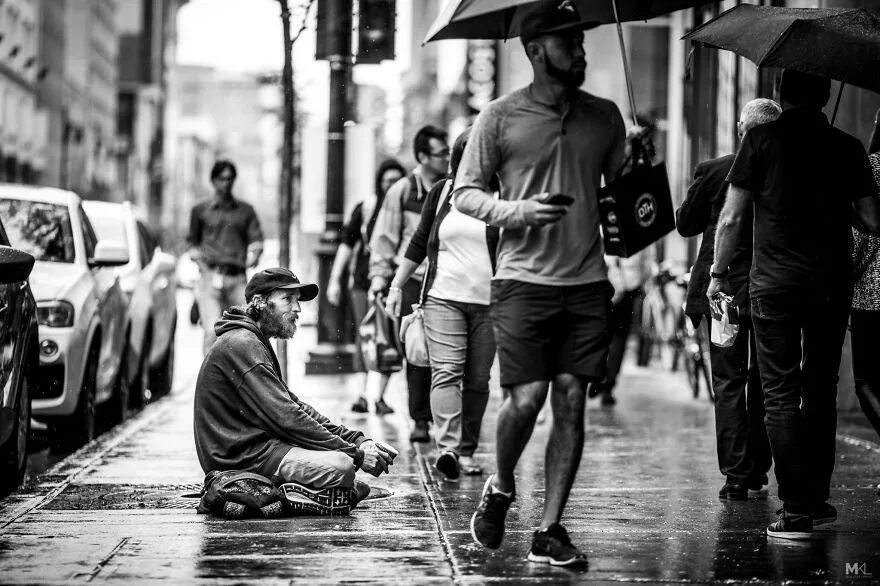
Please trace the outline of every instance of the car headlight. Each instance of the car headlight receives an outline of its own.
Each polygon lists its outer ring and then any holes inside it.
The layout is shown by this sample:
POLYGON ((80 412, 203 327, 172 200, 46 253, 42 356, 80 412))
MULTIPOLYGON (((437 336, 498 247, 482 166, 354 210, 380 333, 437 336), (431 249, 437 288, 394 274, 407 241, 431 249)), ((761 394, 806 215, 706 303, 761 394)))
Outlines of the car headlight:
POLYGON ((38 324, 53 327, 72 327, 74 322, 74 308, 71 303, 64 301, 47 301, 43 302, 38 302, 37 313, 38 324))

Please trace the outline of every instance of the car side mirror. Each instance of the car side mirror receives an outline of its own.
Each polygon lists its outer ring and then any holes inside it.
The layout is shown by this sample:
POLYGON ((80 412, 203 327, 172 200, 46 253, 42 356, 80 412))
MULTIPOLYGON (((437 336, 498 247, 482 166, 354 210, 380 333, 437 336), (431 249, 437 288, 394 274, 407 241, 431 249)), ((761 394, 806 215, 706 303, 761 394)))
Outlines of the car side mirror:
POLYGON ((25 252, 9 247, 0 245, 0 284, 5 285, 25 281, 31 272, 35 262, 35 258, 31 255, 25 252))
POLYGON ((93 267, 105 267, 122 266, 130 262, 128 247, 124 243, 117 241, 103 240, 97 242, 93 256, 89 261, 89 265, 93 267))

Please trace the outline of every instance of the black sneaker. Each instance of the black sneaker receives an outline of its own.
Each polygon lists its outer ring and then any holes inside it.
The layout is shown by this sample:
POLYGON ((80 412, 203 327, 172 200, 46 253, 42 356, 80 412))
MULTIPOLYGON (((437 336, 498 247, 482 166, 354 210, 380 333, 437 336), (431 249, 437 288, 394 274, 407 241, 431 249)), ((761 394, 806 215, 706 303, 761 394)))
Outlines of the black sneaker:
POLYGON ((543 531, 535 531, 530 552, 527 559, 532 562, 547 563, 556 566, 565 566, 584 565, 588 564, 587 556, 573 545, 565 529, 559 523, 555 523, 543 531))
POLYGON ((378 415, 389 415, 394 413, 394 411, 384 400, 380 400, 375 403, 375 413, 378 415))
POLYGON ((748 489, 746 485, 738 482, 734 479, 728 479, 719 492, 719 498, 723 500, 728 500, 743 501, 748 500, 748 489))
POLYGON ((515 494, 509 497, 505 495, 491 490, 494 474, 487 479, 483 489, 480 503, 471 520, 471 533, 474 540, 485 547, 492 549, 497 549, 503 540, 505 519, 508 509, 515 498, 515 494))
POLYGON ((836 508, 828 503, 821 503, 813 507, 813 526, 836 522, 838 517, 836 508))
POLYGON ((793 514, 785 511, 784 508, 779 510, 780 519, 774 522, 767 527, 766 532, 768 536, 780 539, 793 540, 808 540, 812 538, 813 532, 813 520, 811 516, 807 515, 793 514))
POLYGON ((351 411, 357 413, 366 413, 369 411, 368 407, 368 403, 364 397, 360 397, 356 402, 352 404, 351 411))
POLYGON ((454 452, 448 451, 444 451, 437 459, 435 462, 435 466, 447 479, 454 480, 459 478, 460 474, 460 469, 458 457, 454 452))
POLYGON ((417 443, 424 443, 428 442, 430 438, 429 433, 429 426, 427 421, 416 421, 410 436, 410 442, 417 443))
POLYGON ((748 489, 752 491, 761 491, 769 484, 769 480, 766 474, 762 474, 761 476, 757 477, 748 478, 745 483, 748 489))

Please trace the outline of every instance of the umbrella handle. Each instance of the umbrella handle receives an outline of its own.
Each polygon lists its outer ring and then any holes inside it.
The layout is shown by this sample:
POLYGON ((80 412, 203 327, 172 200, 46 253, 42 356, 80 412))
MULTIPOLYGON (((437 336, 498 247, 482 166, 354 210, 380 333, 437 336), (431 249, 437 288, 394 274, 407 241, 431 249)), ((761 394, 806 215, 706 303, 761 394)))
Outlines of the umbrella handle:
POLYGON ((610 0, 612 5, 615 20, 618 33, 619 41, 625 76, 627 91, 631 109, 631 114, 634 126, 638 126, 636 104, 635 105, 634 93, 629 65, 626 52, 626 47, 620 19, 618 13, 617 0, 610 0))
POLYGON ((845 84, 844 82, 840 82, 839 90, 834 109, 831 121, 831 125, 833 126, 835 122, 842 96, 843 91, 845 84))

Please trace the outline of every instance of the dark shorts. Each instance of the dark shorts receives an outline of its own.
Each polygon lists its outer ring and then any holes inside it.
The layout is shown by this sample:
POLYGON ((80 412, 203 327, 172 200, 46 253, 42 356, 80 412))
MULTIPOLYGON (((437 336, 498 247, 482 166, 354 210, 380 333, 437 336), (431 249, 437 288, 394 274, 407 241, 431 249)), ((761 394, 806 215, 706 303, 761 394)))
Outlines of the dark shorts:
POLYGON ((572 374, 586 382, 599 380, 604 377, 610 336, 609 319, 613 289, 607 281, 575 286, 546 286, 511 280, 492 281, 491 312, 499 359, 502 386, 506 387, 538 381, 549 381, 559 374, 572 374))

